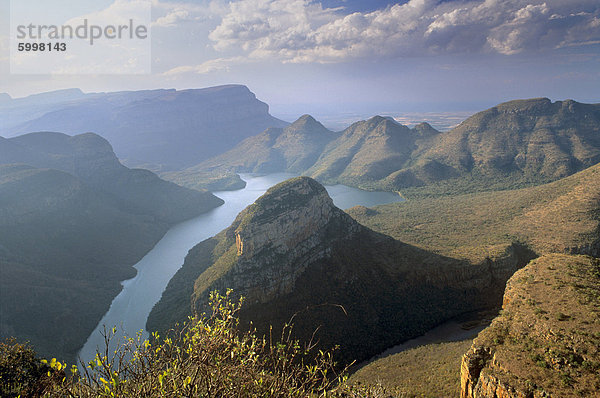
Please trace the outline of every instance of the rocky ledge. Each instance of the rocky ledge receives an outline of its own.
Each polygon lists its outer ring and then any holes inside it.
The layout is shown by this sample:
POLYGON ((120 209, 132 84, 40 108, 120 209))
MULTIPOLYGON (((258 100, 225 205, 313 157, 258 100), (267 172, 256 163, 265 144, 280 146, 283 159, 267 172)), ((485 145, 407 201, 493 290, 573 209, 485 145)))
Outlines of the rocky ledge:
POLYGON ((463 357, 461 368, 461 398, 487 398, 520 397, 526 398, 594 396, 600 389, 600 261, 592 257, 552 254, 538 258, 519 271, 508 281, 501 314, 475 339, 471 348, 463 357))

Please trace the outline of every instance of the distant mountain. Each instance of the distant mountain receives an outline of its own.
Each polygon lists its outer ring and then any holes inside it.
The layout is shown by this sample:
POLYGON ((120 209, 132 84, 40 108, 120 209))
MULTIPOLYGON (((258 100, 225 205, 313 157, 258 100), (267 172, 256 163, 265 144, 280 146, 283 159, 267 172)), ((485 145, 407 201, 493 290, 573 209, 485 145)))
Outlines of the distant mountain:
MULTIPOLYGON (((301 173, 313 164, 317 160, 325 146, 340 135, 329 130, 309 115, 304 115, 286 128, 270 128, 257 135, 249 137, 227 152, 207 160, 197 165, 179 172, 163 173, 161 177, 193 189, 203 182, 207 175, 230 175, 234 173, 247 173, 251 172, 262 173, 282 172, 301 173)), ((222 184, 218 188, 228 188, 222 184)))
POLYGON ((190 190, 162 180, 148 170, 132 170, 120 165, 107 140, 90 133, 72 137, 57 133, 35 133, 9 139, 0 139, 0 164, 0 187, 0 314, 0 337, 14 336, 29 341, 44 355, 56 356, 74 362, 76 354, 122 287, 120 282, 135 275, 134 264, 151 249, 172 224, 197 215, 224 203, 210 193, 190 190))
POLYGON ((368 120, 355 123, 342 132, 341 136, 326 147, 316 163, 307 170, 306 174, 324 182, 335 182, 366 187, 374 186, 394 172, 407 166, 410 162, 412 153, 425 145, 433 137, 440 133, 424 122, 412 129, 387 118, 377 116, 368 120))
POLYGON ((309 148, 286 141, 280 129, 268 130, 254 137, 249 138, 232 151, 208 160, 186 171, 186 178, 191 180, 191 174, 230 171, 282 172, 287 171, 307 175, 325 183, 341 183, 366 189, 401 190, 408 196, 448 194, 516 188, 550 182, 575 173, 600 161, 600 104, 583 104, 570 100, 553 102, 543 98, 537 99, 510 101, 473 115, 451 131, 439 132, 425 122, 409 128, 388 117, 377 116, 365 121, 356 122, 336 136, 328 142, 321 142, 309 148), (307 156, 291 168, 288 155, 280 148, 293 148, 297 157, 303 150, 307 156))
POLYGON ((0 131, 0 135, 8 137, 35 131, 58 131, 70 134, 89 132, 97 133, 111 142, 119 158, 126 159, 129 164, 155 164, 157 168, 174 169, 191 166, 215 155, 226 151, 239 142, 270 127, 283 127, 288 124, 269 115, 268 105, 258 100, 245 86, 229 85, 209 88, 178 91, 174 90, 155 90, 75 95, 67 102, 64 95, 54 99, 60 103, 45 107, 31 119, 27 115, 31 107, 40 110, 40 104, 31 105, 31 101, 15 99, 0 108, 0 118, 19 113, 21 122, 13 121, 0 131))
POLYGON ((222 204, 221 200, 207 192, 192 191, 162 180, 149 171, 140 169, 130 169, 120 164, 107 140, 95 134, 87 133, 71 137, 65 134, 43 132, 29 134, 0 141, 0 163, 24 163, 35 167, 60 170, 74 175, 93 188, 112 194, 135 212, 146 212, 166 222, 172 223, 185 220, 222 204))
POLYGON ((307 177, 299 177, 277 185, 239 214, 231 226, 216 236, 200 243, 190 251, 183 266, 171 281, 148 319, 147 330, 166 330, 176 322, 185 321, 188 314, 205 311, 209 291, 232 288, 236 294, 247 297, 240 316, 244 322, 252 322, 260 333, 269 333, 269 325, 273 325, 275 336, 282 325, 293 318, 295 335, 307 342, 318 328, 316 339, 325 347, 341 344, 340 360, 347 361, 354 359, 361 360, 398 342, 417 335, 459 313, 499 303, 505 280, 522 264, 506 262, 499 266, 487 264, 476 266, 430 253, 375 232, 355 222, 345 213, 334 206, 322 185, 307 177))
POLYGON ((520 182, 535 183, 552 181, 574 173, 600 162, 600 104, 583 104, 571 100, 552 102, 547 98, 510 101, 474 115, 449 132, 435 136, 427 145, 412 154, 412 164, 388 176, 384 182, 396 188, 434 183, 440 181, 468 177, 482 185, 503 187, 520 182))
POLYGON ((449 132, 440 133, 424 123, 411 130, 388 119, 377 117, 365 122, 357 122, 344 131, 342 136, 327 147, 317 162, 305 173, 325 182, 340 182, 365 188, 398 189, 448 182, 447 190, 458 189, 465 191, 512 187, 519 184, 537 184, 561 178, 600 162, 600 105, 582 104, 571 100, 552 102, 547 99, 532 99, 507 102, 474 115, 449 132))

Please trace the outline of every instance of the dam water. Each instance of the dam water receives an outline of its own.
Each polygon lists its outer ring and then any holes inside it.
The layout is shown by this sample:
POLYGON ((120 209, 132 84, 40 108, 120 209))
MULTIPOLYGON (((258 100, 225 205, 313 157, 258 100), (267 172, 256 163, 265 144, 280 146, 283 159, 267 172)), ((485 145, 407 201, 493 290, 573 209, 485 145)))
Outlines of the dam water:
MULTIPOLYGON (((146 340, 149 336, 145 329, 146 321, 153 307, 159 300, 169 281, 182 265, 189 250, 198 243, 217 234, 231 224, 239 212, 252 203, 272 186, 295 175, 278 173, 260 176, 246 174, 240 175, 247 184, 243 190, 215 192, 215 195, 226 201, 223 205, 197 217, 174 226, 163 237, 135 266, 137 274, 134 278, 122 282, 123 289, 113 301, 108 311, 88 338, 79 355, 85 363, 94 358, 97 348, 103 349, 104 345, 103 329, 109 330, 116 326, 117 342, 124 337, 135 337, 139 331, 146 340)), ((404 200, 397 194, 386 192, 369 192, 341 185, 325 186, 336 206, 343 209, 358 205, 371 206, 404 200)))

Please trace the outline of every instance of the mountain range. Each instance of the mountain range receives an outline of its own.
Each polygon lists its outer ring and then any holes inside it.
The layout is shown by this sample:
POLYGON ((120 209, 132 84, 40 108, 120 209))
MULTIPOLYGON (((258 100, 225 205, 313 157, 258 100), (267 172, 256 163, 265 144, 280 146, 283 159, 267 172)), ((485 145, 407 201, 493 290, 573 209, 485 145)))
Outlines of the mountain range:
POLYGON ((549 182, 575 173, 600 161, 600 104, 584 104, 569 100, 552 102, 545 98, 510 101, 473 115, 449 132, 439 132, 425 122, 411 128, 401 125, 392 119, 377 116, 365 121, 356 122, 340 133, 332 133, 308 116, 304 116, 292 125, 305 126, 295 130, 295 139, 291 139, 280 130, 268 130, 243 142, 229 151, 181 172, 186 178, 185 183, 193 180, 193 173, 222 172, 276 172, 286 171, 306 175, 328 184, 340 183, 366 189, 400 190, 410 195, 419 187, 427 187, 430 193, 458 193, 472 191, 506 189, 549 182), (307 157, 298 163, 292 163, 295 153, 306 153, 307 157))
POLYGON ((35 131, 51 131, 75 134, 94 132, 111 142, 118 157, 129 165, 146 167, 156 171, 187 167, 227 150, 244 139, 271 127, 285 127, 286 123, 269 115, 267 104, 258 100, 244 85, 228 85, 203 89, 177 90, 154 90, 123 92, 82 94, 79 90, 69 90, 21 99, 6 100, 0 103, 0 119, 8 121, 0 130, 0 136, 11 137, 35 131))
POLYGON ((41 132, 0 140, 0 269, 2 276, 0 292, 0 333, 1 337, 16 336, 28 340, 44 355, 59 356, 74 361, 76 354, 122 287, 120 282, 136 275, 132 265, 141 259, 173 224, 200 214, 222 204, 222 200, 209 193, 190 190, 162 180, 148 170, 132 170, 120 164, 107 140, 90 133, 71 137, 65 134, 41 132))

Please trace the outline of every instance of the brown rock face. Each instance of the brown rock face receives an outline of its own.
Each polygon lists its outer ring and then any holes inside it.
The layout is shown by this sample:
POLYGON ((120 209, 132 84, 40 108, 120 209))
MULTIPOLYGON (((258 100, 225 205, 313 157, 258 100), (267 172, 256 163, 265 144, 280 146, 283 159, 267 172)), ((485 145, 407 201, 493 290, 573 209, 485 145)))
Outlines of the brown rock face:
POLYGON ((331 240, 327 236, 333 230, 346 232, 339 236, 349 240, 359 227, 355 221, 334 206, 325 189, 314 180, 307 178, 298 178, 289 181, 284 189, 280 188, 261 199, 241 213, 225 234, 234 236, 237 259, 229 273, 222 279, 222 283, 244 296, 248 303, 263 303, 290 292, 299 276, 305 271, 308 265, 329 255, 331 240))
POLYGON ((600 285, 600 262, 592 257, 552 254, 538 258, 517 273, 508 281, 504 299, 503 312, 475 339, 471 348, 463 357, 461 367, 461 398, 487 398, 520 397, 526 398, 596 396, 600 390, 600 361, 600 320, 597 315, 600 308, 600 297, 597 290, 600 285))

